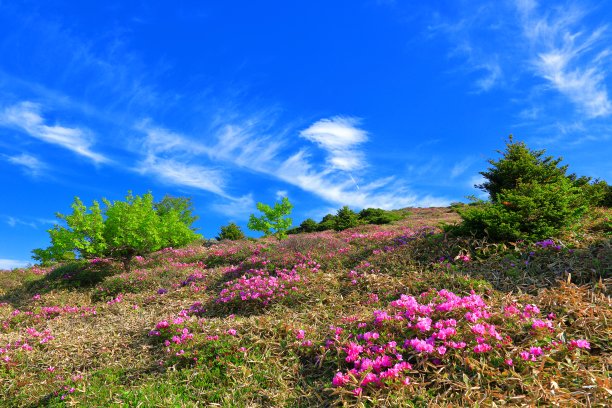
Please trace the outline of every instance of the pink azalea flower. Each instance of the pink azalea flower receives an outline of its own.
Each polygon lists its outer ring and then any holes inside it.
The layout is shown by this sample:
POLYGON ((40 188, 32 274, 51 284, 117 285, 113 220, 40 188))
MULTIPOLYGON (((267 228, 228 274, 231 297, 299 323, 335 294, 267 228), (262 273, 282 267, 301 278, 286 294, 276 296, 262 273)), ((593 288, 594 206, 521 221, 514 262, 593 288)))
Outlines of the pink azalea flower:
POLYGON ((350 377, 348 374, 344 374, 340 372, 337 372, 332 380, 332 385, 336 387, 340 387, 345 385, 350 381, 350 377))
POLYGON ((579 340, 571 340, 568 348, 572 349, 575 348, 590 349, 590 344, 587 340, 581 339, 579 340))

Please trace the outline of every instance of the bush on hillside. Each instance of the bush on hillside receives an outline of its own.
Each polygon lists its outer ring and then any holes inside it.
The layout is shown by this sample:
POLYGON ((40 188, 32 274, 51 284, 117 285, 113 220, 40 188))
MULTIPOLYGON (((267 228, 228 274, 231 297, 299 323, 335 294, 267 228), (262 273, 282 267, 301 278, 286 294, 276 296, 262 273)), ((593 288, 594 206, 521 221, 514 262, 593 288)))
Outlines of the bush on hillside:
POLYGON ((479 236, 485 236, 498 241, 515 241, 521 239, 533 241, 554 236, 577 221, 588 207, 582 190, 565 174, 567 166, 559 166, 561 158, 543 157, 544 150, 532 151, 522 142, 515 142, 510 138, 501 159, 497 161, 489 160, 492 167, 481 173, 487 181, 477 187, 489 193, 490 202, 479 202, 474 205, 456 209, 463 220, 462 225, 447 228, 452 231, 479 236))
POLYGON ((350 228, 358 226, 360 222, 358 214, 347 206, 344 206, 337 211, 334 221, 334 229, 337 231, 341 231, 350 228))
POLYGON ((316 221, 315 222, 312 218, 308 218, 302 222, 299 227, 301 231, 301 232, 305 232, 307 233, 312 232, 316 232, 318 229, 318 225, 316 221))
POLYGON ((612 186, 608 185, 606 181, 598 179, 593 180, 589 177, 583 176, 578 178, 573 174, 569 176, 571 180, 573 180, 575 186, 579 187, 582 191, 586 201, 592 207, 612 207, 612 186))
POLYGON ((378 208, 366 208, 359 212, 359 218, 362 223, 367 224, 374 224, 378 225, 387 224, 401 219, 400 215, 395 213, 378 208))
POLYGON ((72 214, 66 215, 59 213, 55 216, 65 222, 66 226, 55 225, 53 229, 48 230, 52 245, 45 249, 35 249, 33 258, 42 262, 46 262, 66 260, 70 254, 77 254, 82 258, 108 257, 120 260, 126 270, 130 270, 130 263, 133 257, 146 254, 167 247, 183 246, 201 237, 185 221, 190 210, 181 212, 179 208, 172 205, 164 206, 162 211, 157 210, 151 192, 141 196, 133 196, 130 191, 125 201, 109 201, 103 198, 104 210, 96 200, 88 209, 77 196, 72 205, 72 214))
POLYGON ((316 221, 311 218, 308 218, 302 222, 298 227, 295 227, 287 231, 287 234, 290 235, 296 234, 316 232, 319 231, 319 225, 316 221))
POLYGON ((480 173, 487 181, 475 186, 489 194, 491 202, 500 202, 499 195, 505 191, 517 189, 519 182, 523 183, 530 182, 544 184, 551 184, 567 177, 566 175, 567 165, 559 167, 562 158, 554 158, 550 156, 543 157, 545 150, 530 150, 524 142, 515 142, 511 134, 507 143, 505 151, 496 151, 503 156, 497 161, 489 158, 488 162, 492 167, 480 173))
POLYGON ((322 219, 320 223, 319 221, 318 227, 318 231, 322 231, 331 230, 335 229, 336 221, 336 216, 331 214, 326 214, 322 219))
POLYGON ((326 214, 319 223, 310 218, 303 221, 300 226, 287 231, 288 234, 296 234, 321 231, 332 230, 340 231, 349 228, 365 224, 375 224, 377 225, 388 224, 406 217, 406 212, 401 213, 385 210, 378 208, 367 208, 362 210, 357 214, 346 205, 338 210, 336 214, 326 214))
POLYGON ((220 241, 223 240, 240 240, 245 239, 245 235, 239 226, 233 222, 231 222, 227 225, 221 227, 220 232, 216 239, 220 241))

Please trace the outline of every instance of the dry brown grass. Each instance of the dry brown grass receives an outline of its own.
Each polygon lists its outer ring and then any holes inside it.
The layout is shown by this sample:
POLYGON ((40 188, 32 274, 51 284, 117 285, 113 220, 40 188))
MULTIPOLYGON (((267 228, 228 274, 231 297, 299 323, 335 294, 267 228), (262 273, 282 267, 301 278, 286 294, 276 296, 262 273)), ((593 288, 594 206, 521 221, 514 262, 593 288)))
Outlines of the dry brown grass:
MULTIPOLYGON (((610 239, 597 230, 598 217, 611 215, 604 211, 589 221, 582 236, 578 232, 563 238, 563 251, 539 251, 521 264, 532 248, 426 234, 398 246, 394 238, 407 235, 407 229, 457 220, 456 214, 448 209, 411 209, 411 217, 390 226, 370 226, 344 232, 294 236, 279 244, 276 240, 231 242, 205 247, 199 245, 175 251, 162 251, 144 258, 131 274, 122 274, 118 266, 99 282, 89 283, 23 271, 1 273, 0 279, 0 347, 27 338, 26 329, 47 330, 56 338, 42 345, 29 338, 33 351, 10 351, 11 362, 0 362, 0 397, 6 406, 311 406, 608 406, 612 400, 612 323, 612 306, 610 300, 610 239), (499 366, 495 360, 467 353, 452 355, 443 366, 415 359, 409 386, 368 387, 360 398, 347 389, 330 385, 335 371, 348 369, 342 349, 324 347, 332 326, 344 326, 347 334, 356 323, 370 321, 374 310, 382 309, 403 293, 417 295, 432 288, 448 289, 460 294, 479 293, 497 314, 506 303, 538 304, 544 313, 556 313, 554 337, 559 340, 589 339, 591 351, 556 351, 534 363, 518 364, 513 368, 499 366), (308 278, 296 291, 264 307, 256 302, 217 303, 216 299, 225 283, 255 269, 291 268, 298 258, 320 263, 320 270, 302 273, 308 278), (196 336, 183 344, 163 345, 163 339, 148 335, 160 321, 173 319, 199 301, 204 311, 183 323, 196 336), (27 316, 25 312, 40 313, 43 306, 95 308, 97 314, 64 312, 46 319, 27 316), (459 254, 471 254, 472 261, 464 264, 453 259, 459 254), (119 292, 123 300, 108 304, 119 292), (300 329, 306 334, 303 340, 296 337, 300 329)), ((516 326, 514 347, 518 350, 534 343, 528 329, 516 326)))

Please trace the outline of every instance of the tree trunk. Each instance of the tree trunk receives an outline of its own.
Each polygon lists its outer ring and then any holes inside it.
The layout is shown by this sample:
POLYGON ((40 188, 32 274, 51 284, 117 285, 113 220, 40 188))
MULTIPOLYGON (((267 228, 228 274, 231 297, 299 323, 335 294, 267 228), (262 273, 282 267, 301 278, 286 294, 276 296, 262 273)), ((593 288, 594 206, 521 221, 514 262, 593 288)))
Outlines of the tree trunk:
POLYGON ((122 261, 125 272, 130 272, 131 270, 131 261, 134 255, 135 254, 130 253, 129 255, 125 255, 122 259, 122 261))

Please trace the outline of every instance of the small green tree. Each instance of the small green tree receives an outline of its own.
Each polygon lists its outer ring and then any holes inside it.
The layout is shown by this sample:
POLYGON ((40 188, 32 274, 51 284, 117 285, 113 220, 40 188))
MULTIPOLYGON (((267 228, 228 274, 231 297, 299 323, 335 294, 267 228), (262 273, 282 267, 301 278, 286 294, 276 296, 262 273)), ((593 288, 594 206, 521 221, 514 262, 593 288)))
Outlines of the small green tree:
POLYGON ((220 228, 220 232, 216 239, 220 241, 223 240, 240 240, 245 239, 245 235, 239 226, 233 222, 230 222, 229 224, 220 228))
POLYGON ((318 231, 322 231, 331 230, 335 228, 336 222, 336 216, 332 214, 326 214, 319 223, 317 229, 318 231))
POLYGON ((257 209, 264 215, 257 217, 253 214, 251 214, 248 222, 248 228, 252 230, 262 232, 266 237, 274 235, 278 239, 280 240, 286 237, 288 229, 292 226, 292 219, 288 217, 294 207, 286 196, 280 202, 276 202, 273 207, 263 203, 257 202, 257 209))
POLYGON ((543 157, 544 150, 532 151, 522 142, 516 143, 510 137, 502 158, 497 161, 488 160, 494 166, 481 173, 487 180, 478 187, 489 193, 491 202, 478 202, 474 205, 456 208, 462 219, 462 225, 449 228, 460 233, 486 236, 499 241, 515 241, 520 239, 535 240, 552 237, 563 229, 572 225, 587 209, 586 201, 582 190, 565 173, 568 166, 559 166, 561 158, 543 157))
POLYGON ((395 213, 378 208, 367 208, 359 211, 359 219, 361 223, 368 224, 378 224, 376 225, 388 224, 394 221, 401 219, 401 216, 395 213))
POLYGON ((476 187, 488 193, 492 202, 499 202, 498 195, 504 190, 511 190, 516 188, 520 182, 527 183, 552 184, 566 177, 567 166, 558 166, 563 159, 550 156, 544 156, 545 150, 530 150, 524 142, 515 142, 511 134, 507 140, 505 151, 496 151, 503 156, 498 160, 489 159, 488 163, 492 166, 486 171, 479 173, 487 180, 476 187))
POLYGON ((337 231, 339 231, 354 227, 359 225, 359 218, 358 214, 347 206, 344 206, 338 210, 335 218, 334 229, 337 231))
POLYGON ((308 218, 301 223, 299 229, 300 227, 301 232, 309 233, 310 232, 314 232, 318 230, 318 225, 316 221, 311 218, 308 218))
POLYGON ((152 195, 148 193, 142 196, 133 196, 130 191, 125 201, 110 202, 104 198, 105 210, 101 209, 96 200, 88 210, 79 198, 75 198, 70 215, 56 214, 58 218, 64 222, 66 226, 57 225, 48 231, 51 239, 51 247, 33 250, 34 258, 43 262, 60 261, 69 258, 69 254, 76 254, 83 258, 106 257, 114 258, 123 262, 125 270, 129 271, 132 258, 137 255, 142 255, 170 246, 183 246, 201 237, 192 230, 190 224, 186 224, 178 209, 170 208, 160 215, 155 209, 152 195))

